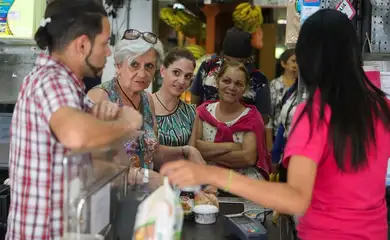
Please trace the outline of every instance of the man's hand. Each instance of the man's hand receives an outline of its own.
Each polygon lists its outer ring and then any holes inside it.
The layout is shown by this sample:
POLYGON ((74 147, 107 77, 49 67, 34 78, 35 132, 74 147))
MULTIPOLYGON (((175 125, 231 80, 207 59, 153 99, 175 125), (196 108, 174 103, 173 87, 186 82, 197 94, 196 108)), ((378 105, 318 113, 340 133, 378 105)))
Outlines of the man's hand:
POLYGON ((138 111, 133 108, 127 107, 128 106, 123 106, 121 109, 121 110, 118 115, 118 120, 122 122, 121 123, 125 124, 126 128, 126 129, 133 130, 137 130, 141 129, 143 122, 143 117, 138 111))
POLYGON ((101 120, 108 121, 114 120, 117 118, 120 108, 118 105, 118 104, 107 101, 104 100, 104 101, 99 102, 94 104, 91 111, 91 114, 97 118, 101 120))

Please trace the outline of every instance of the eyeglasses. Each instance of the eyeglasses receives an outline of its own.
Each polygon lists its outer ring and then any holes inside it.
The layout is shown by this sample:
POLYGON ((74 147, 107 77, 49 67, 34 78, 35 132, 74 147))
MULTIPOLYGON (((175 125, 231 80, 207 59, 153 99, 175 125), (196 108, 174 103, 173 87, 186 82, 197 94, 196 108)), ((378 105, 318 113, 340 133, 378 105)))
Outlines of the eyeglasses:
POLYGON ((140 38, 141 37, 147 42, 152 44, 156 44, 158 39, 156 34, 155 34, 151 32, 141 32, 135 29, 129 29, 125 31, 123 36, 122 39, 131 40, 135 40, 140 38))

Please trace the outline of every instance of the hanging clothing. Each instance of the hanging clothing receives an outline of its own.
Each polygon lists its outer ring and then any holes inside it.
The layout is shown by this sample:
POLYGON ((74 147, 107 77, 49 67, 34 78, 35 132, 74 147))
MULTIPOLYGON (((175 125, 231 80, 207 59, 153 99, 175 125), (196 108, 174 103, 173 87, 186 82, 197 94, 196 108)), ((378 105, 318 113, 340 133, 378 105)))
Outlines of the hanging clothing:
MULTIPOLYGON (((238 142, 242 143, 243 136, 245 132, 251 132, 255 133, 257 141, 257 161, 256 166, 252 166, 251 170, 255 169, 259 170, 262 176, 266 179, 268 179, 271 168, 271 161, 266 146, 264 125, 261 116, 254 105, 244 105, 246 108, 240 116, 234 120, 226 123, 217 120, 215 114, 215 110, 219 102, 217 101, 207 101, 197 108, 197 113, 199 117, 203 122, 203 129, 208 128, 210 133, 204 133, 204 141, 223 142, 238 142), (212 139, 213 135, 215 139, 212 139)), ((247 171, 243 169, 239 171, 247 171)))
POLYGON ((283 101, 282 100, 288 89, 285 85, 283 81, 282 76, 280 76, 270 82, 271 107, 270 121, 270 125, 268 125, 272 128, 273 132, 273 136, 276 136, 277 130, 279 125, 278 123, 281 110, 281 109, 283 105, 283 101))
POLYGON ((293 116, 298 102, 297 95, 297 87, 298 83, 296 82, 291 86, 285 94, 282 99, 282 107, 279 118, 277 123, 278 125, 277 132, 274 141, 273 147, 271 153, 273 163, 279 163, 281 159, 289 132, 293 116))
POLYGON ((159 143, 163 145, 170 146, 183 146, 187 145, 190 139, 192 131, 194 121, 195 117, 195 105, 185 103, 180 99, 178 105, 174 112, 170 114, 166 115, 158 115, 156 116, 158 127, 158 135, 159 143))
MULTIPOLYGON (((153 169, 153 155, 156 151, 159 144, 154 128, 154 118, 151 109, 148 94, 142 90, 141 95, 141 101, 139 110, 143 117, 143 124, 142 129, 145 133, 133 140, 128 141, 124 146, 128 155, 129 155, 131 163, 133 167, 141 167, 151 169, 153 169)), ((121 106, 123 106, 123 103, 118 92, 115 79, 105 82, 95 87, 104 90, 108 95, 111 102, 117 103, 121 106)))

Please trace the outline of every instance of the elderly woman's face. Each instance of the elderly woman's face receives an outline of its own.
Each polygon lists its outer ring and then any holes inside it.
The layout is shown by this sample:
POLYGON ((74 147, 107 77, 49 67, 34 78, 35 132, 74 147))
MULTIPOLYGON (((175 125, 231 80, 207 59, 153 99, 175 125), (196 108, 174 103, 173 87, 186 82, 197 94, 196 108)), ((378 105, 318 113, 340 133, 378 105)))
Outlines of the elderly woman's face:
POLYGON ((156 71, 157 59, 157 52, 153 49, 151 49, 145 53, 132 61, 132 62, 125 61, 120 65, 118 66, 119 78, 120 83, 122 87, 131 92, 138 92, 148 88, 153 78, 156 71))

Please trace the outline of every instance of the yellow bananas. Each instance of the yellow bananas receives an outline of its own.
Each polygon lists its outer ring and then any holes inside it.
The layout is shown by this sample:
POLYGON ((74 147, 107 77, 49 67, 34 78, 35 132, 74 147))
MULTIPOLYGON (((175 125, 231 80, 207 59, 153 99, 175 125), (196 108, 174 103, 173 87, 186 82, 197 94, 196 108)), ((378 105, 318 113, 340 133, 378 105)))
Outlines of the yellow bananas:
POLYGON ((233 20, 234 26, 250 33, 251 33, 255 32, 258 27, 263 23, 263 18, 260 6, 255 6, 247 2, 245 2, 238 5, 237 6, 234 11, 232 17, 233 15, 233 20))
POLYGON ((185 47, 187 49, 193 54, 196 60, 197 60, 204 56, 206 53, 205 49, 198 45, 189 45, 185 47))
POLYGON ((195 37, 199 36, 201 31, 202 31, 202 27, 203 23, 194 15, 183 9, 163 8, 160 11, 160 18, 167 24, 171 27, 178 31, 182 32, 185 36, 190 37, 195 37))

